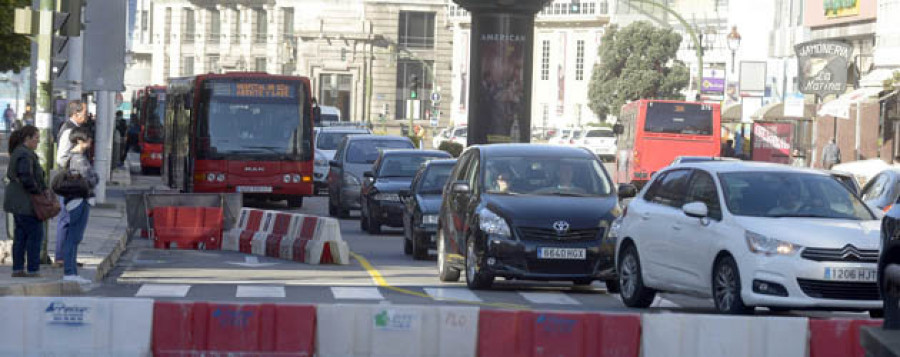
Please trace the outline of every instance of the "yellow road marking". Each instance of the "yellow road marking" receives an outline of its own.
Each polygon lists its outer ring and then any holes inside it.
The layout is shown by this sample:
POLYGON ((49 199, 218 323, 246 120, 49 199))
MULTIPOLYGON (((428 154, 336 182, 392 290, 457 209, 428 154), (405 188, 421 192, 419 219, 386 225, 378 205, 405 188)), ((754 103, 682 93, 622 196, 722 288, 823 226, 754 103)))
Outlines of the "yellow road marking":
POLYGON ((392 286, 384 279, 382 275, 367 259, 360 255, 350 251, 351 256, 360 263, 360 264, 367 272, 378 286, 397 292, 405 294, 434 300, 489 307, 511 309, 530 309, 530 306, 505 303, 489 303, 456 299, 446 298, 437 298, 427 294, 392 286))

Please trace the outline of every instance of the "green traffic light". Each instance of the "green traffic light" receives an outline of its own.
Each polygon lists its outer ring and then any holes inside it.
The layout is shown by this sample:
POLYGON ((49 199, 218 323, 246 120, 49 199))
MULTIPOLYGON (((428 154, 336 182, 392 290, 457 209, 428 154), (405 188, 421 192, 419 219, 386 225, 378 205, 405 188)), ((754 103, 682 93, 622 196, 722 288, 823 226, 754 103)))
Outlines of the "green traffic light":
POLYGON ((411 91, 410 94, 410 98, 412 99, 416 99, 417 97, 417 92, 415 91, 411 91))

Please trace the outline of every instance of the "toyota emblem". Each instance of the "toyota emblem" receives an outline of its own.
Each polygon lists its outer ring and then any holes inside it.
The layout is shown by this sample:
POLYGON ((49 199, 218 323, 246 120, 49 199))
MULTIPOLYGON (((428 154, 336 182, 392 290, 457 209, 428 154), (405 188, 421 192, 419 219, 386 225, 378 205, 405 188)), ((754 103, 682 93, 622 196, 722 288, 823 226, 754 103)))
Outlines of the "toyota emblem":
POLYGON ((557 221, 553 223, 553 229, 558 233, 556 234, 561 235, 567 233, 569 229, 569 223, 565 221, 557 221))

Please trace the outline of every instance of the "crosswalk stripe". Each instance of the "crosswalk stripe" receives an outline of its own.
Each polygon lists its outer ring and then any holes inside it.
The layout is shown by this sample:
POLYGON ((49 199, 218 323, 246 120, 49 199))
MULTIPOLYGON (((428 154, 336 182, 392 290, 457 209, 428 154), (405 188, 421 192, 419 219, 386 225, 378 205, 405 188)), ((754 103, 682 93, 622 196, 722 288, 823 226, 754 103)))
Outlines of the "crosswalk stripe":
POLYGON ((475 302, 481 302, 482 300, 476 294, 469 290, 464 288, 424 288, 424 290, 428 295, 437 300, 451 300, 475 302))
POLYGON ((170 284, 143 284, 135 295, 137 297, 185 297, 190 289, 192 285, 170 284))
POLYGON ((331 291, 335 299, 366 300, 384 300, 383 296, 380 292, 377 287, 330 287, 331 291))
POLYGON ((578 301, 561 292, 519 292, 519 295, 532 303, 539 304, 571 305, 581 305, 578 301))
POLYGON ((242 285, 238 285, 236 293, 236 297, 241 298, 285 298, 286 296, 284 286, 264 286, 242 285))

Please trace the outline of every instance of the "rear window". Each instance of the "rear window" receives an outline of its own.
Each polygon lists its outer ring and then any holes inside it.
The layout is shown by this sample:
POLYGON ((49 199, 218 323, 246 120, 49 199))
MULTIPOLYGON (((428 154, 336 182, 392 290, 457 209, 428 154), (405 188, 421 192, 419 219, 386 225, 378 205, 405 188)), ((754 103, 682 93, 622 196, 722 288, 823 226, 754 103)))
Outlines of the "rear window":
POLYGON ((614 132, 611 130, 592 130, 587 133, 586 137, 614 137, 614 132))
POLYGON ((711 105, 680 103, 670 103, 650 102, 647 107, 647 112, 644 129, 645 132, 674 134, 695 135, 713 135, 713 110, 711 105))
POLYGON ((355 163, 370 164, 375 162, 379 154, 379 149, 409 149, 414 148, 413 144, 409 141, 393 140, 360 140, 358 141, 352 141, 347 149, 346 160, 349 163, 355 163))
POLYGON ((324 131, 320 132, 316 138, 316 147, 321 150, 337 150, 337 148, 345 136, 352 135, 367 134, 364 132, 332 132, 324 131))

